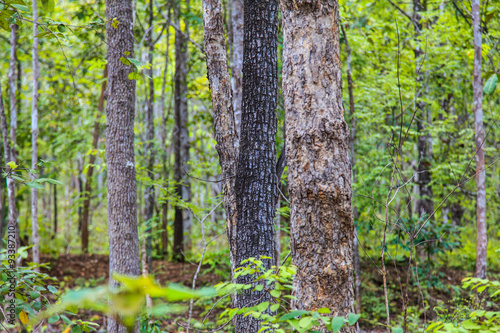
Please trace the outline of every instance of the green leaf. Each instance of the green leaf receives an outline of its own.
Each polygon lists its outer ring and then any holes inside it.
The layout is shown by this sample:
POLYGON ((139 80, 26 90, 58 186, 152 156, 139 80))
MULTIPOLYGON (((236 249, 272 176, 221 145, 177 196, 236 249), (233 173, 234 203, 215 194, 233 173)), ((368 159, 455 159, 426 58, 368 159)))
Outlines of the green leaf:
POLYGON ((296 317, 301 316, 305 314, 309 314, 310 313, 309 311, 299 310, 293 310, 295 311, 291 311, 287 314, 286 314, 281 317, 280 317, 279 321, 282 322, 296 317))
POLYGON ((396 328, 392 328, 392 333, 404 333, 404 332, 403 328, 398 327, 396 328))
POLYGON ((81 326, 77 325, 75 326, 73 326, 71 330, 71 333, 82 333, 82 329, 81 326))
POLYGON ((488 95, 492 94, 495 90, 497 85, 498 79, 497 75, 495 74, 493 74, 486 82, 484 85, 483 89, 483 93, 486 95, 488 95))
POLYGON ((60 316, 63 321, 67 324, 69 325, 73 325, 75 323, 69 319, 69 318, 64 315, 62 315, 60 316))
POLYGON ((303 317, 299 322, 299 326, 303 328, 310 328, 308 327, 312 326, 313 317, 303 317))
POLYGON ((279 307, 279 304, 274 304, 270 307, 270 311, 273 312, 277 311, 279 307))
POLYGON ((48 287, 47 285, 47 288, 50 292, 54 294, 57 293, 57 288, 56 288, 53 286, 49 285, 48 287))
POLYGON ((253 289, 256 291, 262 291, 264 287, 265 286, 258 284, 260 285, 258 285, 253 289))
POLYGON ((24 184, 31 188, 39 189, 43 190, 44 189, 43 185, 33 182, 27 182, 24 184))
POLYGON ((13 161, 11 161, 6 164, 12 169, 15 169, 19 166, 13 161))
POLYGON ((268 307, 270 303, 268 302, 264 302, 259 304, 258 303, 257 307, 256 307, 259 312, 264 312, 268 307))
POLYGON ((11 4, 11 6, 19 10, 19 11, 28 12, 30 11, 29 7, 23 5, 17 4, 11 4))
POLYGON ((66 30, 66 26, 62 24, 59 24, 57 27, 58 31, 62 33, 64 33, 66 30))
MULTIPOLYGON (((131 65, 131 63, 128 59, 124 57, 120 57, 120 61, 125 65, 131 65)), ((129 75, 129 80, 130 78, 130 73, 129 75)))
POLYGON ((272 290, 270 293, 272 297, 273 297, 277 298, 281 296, 281 291, 277 290, 272 290))
POLYGON ((57 322, 60 318, 59 315, 55 315, 53 316, 48 318, 48 322, 49 324, 53 324, 57 322))
POLYGON ((44 183, 46 182, 51 184, 64 185, 59 181, 54 179, 46 178, 39 178, 34 181, 34 182, 39 183, 44 183))
POLYGON ((359 314, 349 313, 348 316, 348 324, 352 326, 353 325, 357 322, 361 315, 359 314))
POLYGON ((335 333, 339 332, 342 327, 343 327, 344 323, 344 318, 342 317, 336 317, 332 319, 331 324, 331 330, 335 333))
POLYGON ((317 312, 321 314, 324 314, 331 313, 331 310, 328 308, 320 308, 317 312))
POLYGON ((40 298, 40 294, 36 292, 32 291, 29 291, 30 297, 34 299, 38 298, 39 296, 40 298))
POLYGON ((41 0, 42 5, 42 9, 46 12, 49 13, 53 11, 55 7, 55 1, 53 0, 41 0))

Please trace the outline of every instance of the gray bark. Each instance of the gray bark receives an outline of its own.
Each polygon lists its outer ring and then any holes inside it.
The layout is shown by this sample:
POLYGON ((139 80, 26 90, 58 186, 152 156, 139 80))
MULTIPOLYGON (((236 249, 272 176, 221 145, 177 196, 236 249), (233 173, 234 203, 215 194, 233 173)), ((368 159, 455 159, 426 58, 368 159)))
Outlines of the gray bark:
POLYGON ((485 136, 483 122, 483 111, 482 106, 483 94, 483 90, 481 74, 482 41, 480 14, 480 0, 472 0, 472 20, 473 28, 474 50, 473 86, 474 108, 475 137, 476 151, 476 182, 477 192, 476 203, 477 225, 476 273, 476 277, 485 279, 487 276, 487 230, 486 211, 485 170, 485 158, 484 154, 485 144, 485 136))
MULTIPOLYGON (((39 74, 39 66, 38 49, 39 43, 37 35, 38 35, 38 13, 37 2, 33 1, 32 9, 33 15, 33 36, 32 54, 33 59, 32 64, 33 76, 32 99, 32 122, 31 126, 32 132, 32 169, 37 169, 38 157, 38 145, 37 141, 39 132, 38 123, 38 116, 39 80, 38 82, 39 74)), ((33 262, 37 264, 39 263, 39 243, 38 210, 38 190, 32 187, 31 191, 32 207, 31 205, 32 218, 32 240, 33 246, 32 250, 33 258, 33 262)), ((31 175, 33 181, 36 177, 35 175, 31 175)))
MULTIPOLYGON (((342 85, 339 40, 339 21, 338 2, 322 0, 318 2, 286 0, 282 2, 283 28, 283 89, 286 115, 287 133, 286 139, 289 188, 291 207, 291 236, 292 260, 298 269, 294 282, 295 296, 299 299, 293 303, 293 308, 311 310, 323 307, 331 308, 333 316, 344 316, 353 311, 354 294, 353 285, 354 280, 353 253, 354 230, 351 203, 351 175, 349 155, 349 129, 344 117, 342 102, 342 85)), ((355 327, 344 328, 341 332, 356 332, 355 327)))
MULTIPOLYGON (((278 89, 277 43, 278 25, 278 0, 263 1, 253 0, 244 0, 244 48, 242 73, 245 78, 243 82, 242 111, 240 133, 240 148, 235 183, 237 215, 236 221, 237 241, 234 258, 236 266, 240 266, 241 261, 253 257, 266 256, 272 258, 263 260, 265 269, 269 269, 275 262, 275 239, 274 220, 276 205, 277 186, 276 173, 276 142, 277 122, 276 113, 278 89)), ((236 307, 246 307, 270 300, 270 295, 265 291, 256 291, 249 289, 234 297, 236 307)), ((259 321, 251 316, 244 317, 238 316, 235 323, 236 332, 257 332, 259 328, 259 321)), ((255 277, 250 275, 237 277, 236 283, 250 283, 255 277)))
MULTIPOLYGON (((174 177, 176 184, 176 192, 179 199, 189 201, 189 180, 185 173, 188 169, 187 163, 189 160, 189 137, 187 127, 188 114, 187 87, 187 77, 188 71, 187 67, 188 53, 188 26, 186 25, 185 33, 176 29, 175 40, 175 57, 176 63, 175 67, 174 88, 174 105, 175 131, 174 148, 175 154, 174 177)), ((181 207, 175 206, 174 233, 174 244, 173 255, 175 260, 184 261, 184 257, 182 253, 185 243, 184 237, 185 229, 188 225, 189 212, 181 207)), ((175 8, 176 24, 180 27, 179 21, 180 13, 179 3, 177 3, 175 8)))
MULTIPOLYGON (((110 275, 114 273, 140 276, 139 243, 137 225, 137 201, 136 178, 134 147, 134 126, 136 81, 127 79, 132 70, 131 66, 124 65, 119 59, 128 51, 132 58, 134 54, 133 18, 132 2, 128 0, 106 0, 107 35, 108 91, 106 111, 107 121, 106 144, 106 151, 108 179, 108 213, 109 247, 109 263, 110 275), (119 23, 117 28, 112 27, 112 19, 116 17, 119 23)), ((109 333, 126 332, 126 328, 109 318, 107 328, 109 333)), ((110 286, 115 287, 117 282, 110 278, 110 286)))
POLYGON ((231 0, 232 9, 231 7, 232 41, 232 45, 231 74, 231 78, 233 97, 233 106, 235 123, 238 136, 240 132, 242 97, 242 76, 243 54, 244 24, 244 0, 231 0))

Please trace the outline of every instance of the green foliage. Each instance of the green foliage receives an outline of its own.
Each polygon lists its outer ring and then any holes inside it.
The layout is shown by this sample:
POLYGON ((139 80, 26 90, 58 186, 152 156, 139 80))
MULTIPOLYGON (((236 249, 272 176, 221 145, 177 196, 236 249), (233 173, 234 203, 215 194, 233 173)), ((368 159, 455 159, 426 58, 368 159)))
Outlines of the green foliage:
MULTIPOLYGON (((491 333, 500 331, 500 311, 493 311, 486 309, 481 309, 481 304, 487 304, 487 302, 481 302, 472 306, 462 303, 457 306, 450 312, 447 308, 436 307, 435 311, 441 319, 432 323, 427 327, 426 332, 467 333, 465 332, 478 333, 491 333)), ((492 299, 499 299, 500 293, 500 282, 477 278, 465 278, 462 285, 463 289, 469 289, 476 294, 479 300, 488 297, 492 299)))
POLYGON ((296 273, 296 267, 291 265, 274 266, 266 272, 262 260, 271 258, 265 257, 259 259, 250 258, 241 262, 241 266, 235 270, 235 276, 251 275, 256 277, 253 282, 246 284, 222 283, 215 286, 221 295, 251 289, 258 291, 264 290, 271 297, 271 301, 262 302, 250 307, 238 308, 228 308, 220 314, 220 322, 227 322, 235 316, 251 316, 262 321, 259 332, 271 330, 278 333, 291 332, 296 331, 301 333, 306 332, 317 332, 318 327, 326 328, 329 332, 339 332, 342 327, 355 325, 361 315, 352 313, 339 317, 332 317, 330 308, 322 308, 315 311, 293 310, 289 308, 289 301, 296 298, 291 295, 293 278, 296 273))
MULTIPOLYGON (((52 318, 55 320, 56 316, 67 311, 76 312, 80 309, 87 309, 102 313, 126 326, 131 331, 139 317, 146 315, 153 316, 161 316, 182 311, 184 307, 178 304, 172 304, 170 303, 188 300, 195 298, 211 296, 214 292, 213 289, 209 288, 198 290, 193 290, 179 285, 171 284, 166 287, 162 287, 155 282, 151 277, 130 277, 122 275, 114 275, 113 278, 120 285, 117 289, 106 286, 86 289, 72 290, 62 295, 59 302, 51 306, 31 321, 32 325, 43 319, 52 318), (151 308, 146 308, 146 295, 159 299, 164 299, 168 302, 158 302, 151 308)), ((64 315, 59 316, 70 325, 82 325, 78 323, 66 321, 64 315)))

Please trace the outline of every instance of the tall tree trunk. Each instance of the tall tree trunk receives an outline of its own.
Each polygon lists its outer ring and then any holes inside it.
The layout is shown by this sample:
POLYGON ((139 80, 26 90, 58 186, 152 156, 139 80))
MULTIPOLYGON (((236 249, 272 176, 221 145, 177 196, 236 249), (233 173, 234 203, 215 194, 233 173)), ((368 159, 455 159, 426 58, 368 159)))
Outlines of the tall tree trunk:
MULTIPOLYGON (((285 0, 282 4, 284 38, 283 47, 283 85, 287 127, 286 143, 291 212, 291 242, 293 263, 298 267, 294 283, 296 300, 293 304, 294 308, 310 310, 326 307, 331 309, 334 316, 343 316, 352 311, 354 298, 353 283, 353 247, 354 233, 351 203, 351 175, 349 155, 349 129, 344 119, 339 42, 339 21, 338 2, 322 0, 313 6, 307 1, 285 0)), ((354 327, 344 328, 342 332, 356 332, 354 327)))
POLYGON ((472 0, 472 17, 473 27, 474 53, 473 87, 475 126, 476 162, 476 178, 477 196, 476 200, 477 228, 476 270, 476 277, 485 279, 487 275, 487 232, 486 209, 485 172, 485 159, 484 152, 485 138, 483 122, 483 111, 482 107, 483 91, 481 73, 482 39, 480 15, 480 0, 472 0))
POLYGON ((231 0, 232 9, 231 7, 232 25, 232 45, 231 74, 231 78, 233 97, 233 106, 235 123, 238 136, 240 132, 241 117, 242 97, 242 76, 243 54, 244 24, 244 0, 231 0))
MULTIPOLYGON (((86 254, 88 253, 88 238, 89 236, 88 231, 90 211, 90 206, 92 194, 92 180, 94 169, 93 165, 95 164, 97 153, 92 153, 89 158, 89 166, 87 174, 84 193, 84 197, 82 213, 81 241, 82 243, 82 252, 86 254)), ((106 82, 107 74, 107 64, 104 69, 104 74, 103 76, 105 80, 102 84, 101 89, 101 93, 98 104, 98 109, 99 113, 96 118, 94 125, 93 138, 93 149, 96 150, 98 149, 99 136, 100 128, 99 119, 104 110, 104 104, 107 81, 106 82)))
POLYGON ((17 134, 16 136, 17 128, 17 78, 16 74, 17 60, 17 25, 12 23, 11 28, 11 43, 9 71, 10 102, 10 129, 11 151, 11 157, 13 161, 17 163, 17 154, 16 150, 17 142, 17 134))
MULTIPOLYGON (((15 181, 11 177, 7 177, 6 180, 7 184, 8 206, 8 217, 7 232, 10 236, 11 231, 14 231, 15 238, 13 241, 8 235, 7 240, 7 250, 14 250, 14 254, 20 246, 18 236, 19 235, 17 221, 17 213, 15 197, 15 181), (14 240, 14 248, 8 248, 12 243, 14 240)), ((5 167, 7 173, 12 169, 6 164, 13 160, 12 153, 12 149, 9 142, 9 135, 4 106, 1 85, 0 88, 0 124, 2 135, 4 149, 5 167)), ((0 220, 0 229, 3 237, 3 221, 0 220)), ((0 238, 1 241, 4 238, 0 238)), ((8 254, 13 254, 9 252, 8 254)))
POLYGON ((231 84, 228 68, 223 25, 223 17, 221 0, 203 0, 203 15, 207 66, 213 109, 213 120, 217 150, 222 171, 222 188, 224 196, 224 206, 226 213, 226 228, 231 257, 232 272, 234 270, 234 258, 236 251, 236 196, 234 187, 239 143, 235 122, 235 118, 233 110, 231 84))
MULTIPOLYGON (((107 121, 106 144, 106 152, 108 175, 108 219, 109 241, 109 264, 110 276, 114 273, 140 276, 139 243, 137 225, 137 191, 134 146, 134 128, 136 81, 127 79, 132 70, 131 66, 124 65, 120 60, 127 51, 131 58, 134 54, 133 16, 131 0, 106 0, 107 33, 108 91, 106 111, 107 121), (115 18, 119 21, 118 27, 114 28, 111 21, 115 18)), ((126 329, 110 318, 106 330, 111 333, 125 333, 126 329)), ((110 286, 115 287, 117 282, 110 278, 110 286)))
MULTIPOLYGON (((153 76, 153 54, 154 50, 153 37, 153 0, 149 0, 148 32, 146 36, 146 44, 148 48, 147 60, 150 66, 150 67, 147 71, 148 76, 150 77, 148 81, 149 85, 149 95, 147 98, 145 117, 146 127, 146 140, 145 151, 148 177, 153 181, 154 179, 154 173, 153 173, 155 157, 154 144, 154 111, 153 107, 154 103, 154 83, 152 78, 153 76)), ((155 201, 154 185, 145 185, 144 199, 145 203, 144 212, 144 217, 147 224, 146 235, 146 252, 148 268, 152 269, 152 221, 154 213, 155 201)))
MULTIPOLYGON (((276 141, 277 123, 276 112, 278 92, 277 40, 278 32, 278 0, 265 1, 244 0, 244 50, 242 74, 245 79, 243 83, 242 112, 240 135, 241 154, 239 154, 235 183, 237 215, 236 224, 236 240, 235 265, 240 266, 241 261, 253 257, 267 256, 273 259, 263 259, 266 270, 275 264, 275 239, 274 220, 276 205, 277 184, 276 173, 276 141)), ((255 291, 250 289, 235 297, 235 307, 243 307, 271 299, 267 291, 255 291)), ((244 317, 238 316, 235 323, 236 332, 257 332, 259 328, 259 321, 251 316, 244 317)), ((237 277, 236 283, 249 283, 256 277, 249 275, 237 277)))
MULTIPOLYGON (((39 76, 39 70, 38 47, 39 43, 37 35, 38 35, 38 14, 37 1, 33 1, 32 9, 33 13, 33 47, 32 53, 33 61, 32 70, 33 70, 32 105, 32 169, 37 169, 38 157, 38 145, 37 141, 39 132, 38 123, 38 112, 39 84, 38 80, 39 76)), ((32 240, 33 246, 32 250, 33 258, 33 262, 37 264, 39 263, 39 242, 38 209, 38 190, 35 188, 31 188, 32 205, 31 209, 32 213, 32 240)), ((31 175, 32 180, 34 180, 36 175, 31 175)))
MULTIPOLYGON (((343 32, 347 55, 346 63, 347 69, 347 75, 349 99, 349 108, 351 119, 350 137, 349 146, 352 177, 352 183, 356 185, 357 181, 356 156, 355 154, 356 132, 355 106, 353 90, 353 85, 351 63, 351 50, 344 27, 341 25, 342 30, 343 32)), ((357 314, 361 313, 361 289, 359 247, 358 234, 356 224, 354 227, 354 259, 355 281, 356 311, 357 314)), ((356 204, 353 204, 353 214, 354 222, 358 222, 359 216, 356 204)))
MULTIPOLYGON (((165 67, 163 74, 163 78, 161 96, 160 104, 159 105, 161 110, 162 120, 161 135, 162 145, 163 173, 164 177, 168 179, 168 175, 169 171, 167 167, 167 162, 168 158, 166 142, 167 138, 167 131, 166 127, 167 119, 167 114, 165 111, 165 99, 166 89, 167 75, 169 63, 169 49, 170 31, 168 27, 170 24, 170 6, 167 9, 167 19, 168 23, 166 37, 165 67)), ((162 255, 167 259, 168 251, 168 202, 164 202, 162 208, 162 228, 161 232, 162 246, 162 255)))
MULTIPOLYGON (((430 114, 430 110, 428 105, 422 98, 422 96, 417 96, 416 106, 417 110, 416 122, 418 134, 417 148, 418 152, 418 162, 417 166, 418 180, 418 188, 419 196, 416 203, 416 210, 419 218, 426 217, 432 214, 434 210, 431 180, 432 141, 430 133, 424 134, 426 127, 425 123, 430 124, 432 120, 430 114)), ((425 55, 420 45, 421 33, 423 26, 421 19, 421 13, 426 10, 420 0, 413 0, 415 36, 416 36, 417 44, 414 49, 415 62, 416 72, 417 90, 421 91, 420 95, 427 93, 423 87, 425 84, 425 74, 423 70, 423 63, 425 55)))
MULTIPOLYGON (((175 67, 174 88, 175 137, 174 144, 175 158, 174 175, 174 179, 176 183, 176 192, 179 199, 188 200, 189 186, 189 181, 185 174, 184 170, 188 170, 187 163, 189 159, 189 154, 187 122, 188 115, 187 100, 187 74, 188 46, 187 35, 181 31, 176 30, 175 39, 175 57, 176 63, 175 67)), ((176 261, 184 261, 184 257, 182 253, 184 250, 184 232, 185 222, 189 213, 188 211, 177 205, 175 208, 173 256, 176 261)), ((180 3, 178 2, 175 9, 176 23, 179 27, 181 12, 180 3)), ((187 24, 185 31, 187 31, 187 24)))
POLYGON ((57 195, 57 184, 54 184, 53 197, 53 208, 54 212, 53 223, 53 238, 55 238, 57 234, 58 228, 58 214, 57 195))

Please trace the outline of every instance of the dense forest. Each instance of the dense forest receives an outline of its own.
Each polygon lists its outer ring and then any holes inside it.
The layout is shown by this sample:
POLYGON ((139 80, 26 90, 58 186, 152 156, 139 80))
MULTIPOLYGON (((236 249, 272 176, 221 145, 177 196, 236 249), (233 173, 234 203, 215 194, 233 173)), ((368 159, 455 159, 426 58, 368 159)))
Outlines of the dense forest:
POLYGON ((0 168, 0 330, 8 332, 135 332, 234 332, 238 333, 285 332, 450 332, 500 333, 500 98, 497 89, 500 54, 500 0, 317 0, 39 0, 0 0, 0 168))

